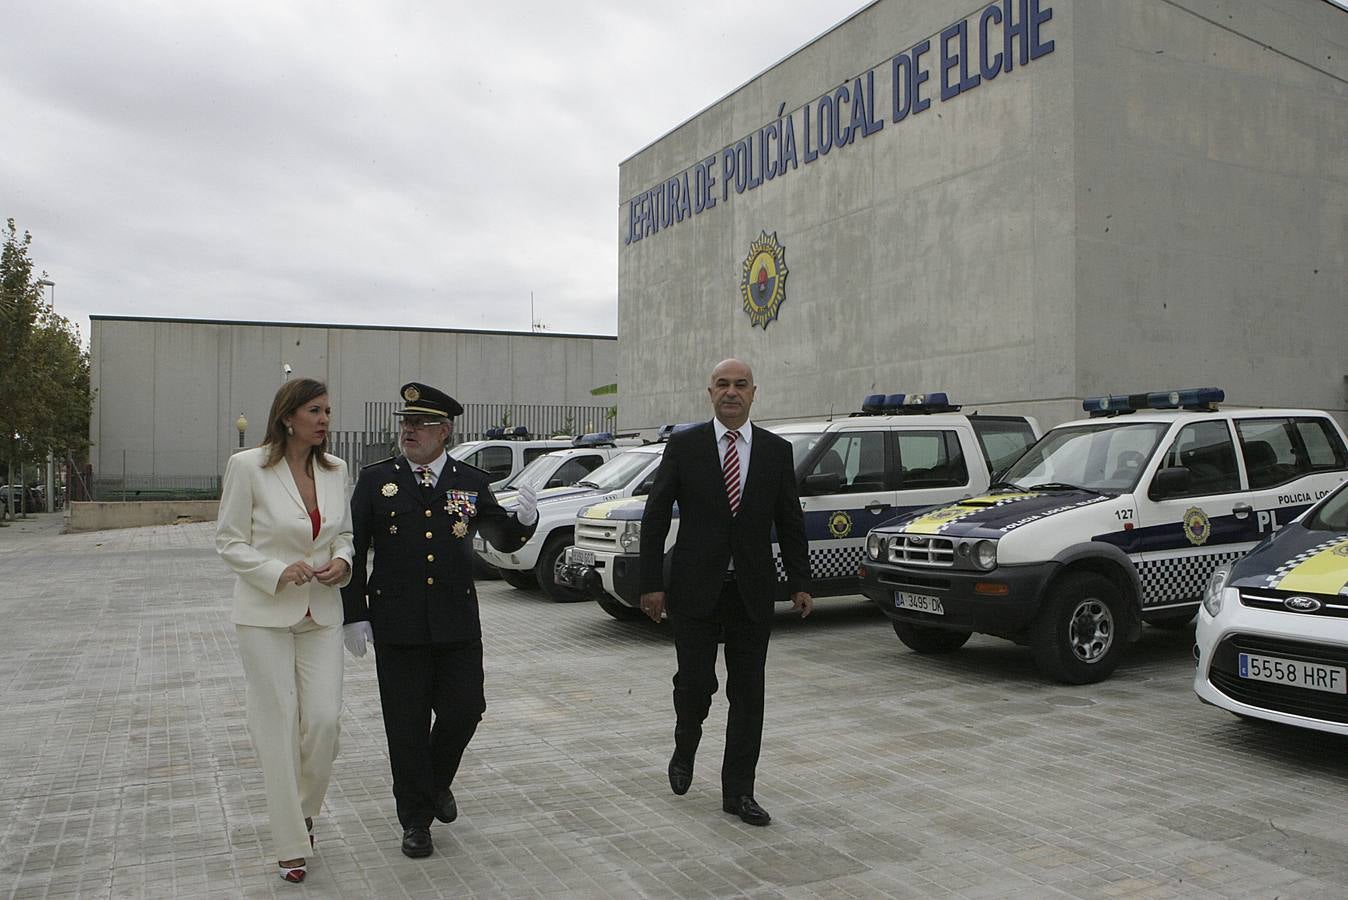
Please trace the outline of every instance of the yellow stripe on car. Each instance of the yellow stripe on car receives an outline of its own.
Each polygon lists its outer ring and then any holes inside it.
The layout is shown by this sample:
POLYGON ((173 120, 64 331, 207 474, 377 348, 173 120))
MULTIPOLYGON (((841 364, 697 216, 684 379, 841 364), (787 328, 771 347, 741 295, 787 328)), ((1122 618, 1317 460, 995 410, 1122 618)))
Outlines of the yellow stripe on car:
POLYGON ((1321 550, 1288 570, 1275 586, 1278 590, 1308 594, 1337 595, 1348 585, 1348 538, 1321 550))

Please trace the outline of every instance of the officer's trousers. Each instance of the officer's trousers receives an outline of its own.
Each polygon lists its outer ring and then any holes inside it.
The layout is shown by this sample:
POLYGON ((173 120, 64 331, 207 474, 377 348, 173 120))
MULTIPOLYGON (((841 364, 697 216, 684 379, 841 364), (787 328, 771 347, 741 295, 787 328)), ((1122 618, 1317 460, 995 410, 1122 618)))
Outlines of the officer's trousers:
POLYGON ((273 842, 278 861, 311 856, 304 818, 318 816, 329 783, 333 763, 338 751, 342 698, 343 654, 342 625, 320 626, 307 617, 291 627, 235 626, 247 687, 247 725, 263 772, 273 842))
POLYGON ((375 654, 385 730, 389 748, 394 793, 399 821, 404 828, 431 825, 435 797, 452 784, 462 757, 486 709, 483 685, 482 642, 478 640, 467 643, 410 645, 375 643, 375 654))

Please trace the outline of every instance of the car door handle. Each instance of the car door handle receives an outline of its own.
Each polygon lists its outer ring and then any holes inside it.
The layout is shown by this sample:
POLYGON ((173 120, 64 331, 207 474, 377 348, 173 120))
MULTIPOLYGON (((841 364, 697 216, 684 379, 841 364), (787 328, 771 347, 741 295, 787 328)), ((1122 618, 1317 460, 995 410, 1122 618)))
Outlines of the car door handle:
POLYGON ((1239 519, 1244 519, 1254 510, 1250 504, 1242 502, 1243 503, 1238 503, 1233 506, 1233 514, 1239 519))
POLYGON ((864 507, 868 512, 877 513, 887 509, 889 505, 884 503, 874 502, 869 504, 864 507))

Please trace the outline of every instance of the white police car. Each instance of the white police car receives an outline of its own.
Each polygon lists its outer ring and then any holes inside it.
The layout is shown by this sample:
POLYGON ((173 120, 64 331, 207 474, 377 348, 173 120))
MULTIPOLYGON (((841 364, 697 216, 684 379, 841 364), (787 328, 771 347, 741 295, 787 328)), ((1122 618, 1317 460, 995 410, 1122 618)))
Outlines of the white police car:
POLYGON ((1200 700, 1241 715, 1348 736, 1348 485, 1344 485, 1228 569, 1222 568, 1213 575, 1197 619, 1195 654, 1198 663, 1193 686, 1200 700))
MULTIPOLYGON (((858 593, 857 574, 867 530, 897 514, 985 491, 992 473, 1017 458, 1037 437, 1037 424, 1026 417, 965 414, 944 393, 868 395, 859 412, 839 419, 772 424, 768 428, 792 444, 808 543, 813 595, 823 597, 858 593)), ((607 613, 621 619, 639 616, 639 537, 645 497, 627 501, 597 503, 578 512, 574 546, 565 556, 558 580, 590 594, 607 613)), ((677 506, 666 546, 666 566, 678 527, 677 506)), ((786 573, 777 559, 778 574, 784 586, 786 573)))
POLYGON ((495 491, 535 459, 552 451, 572 446, 573 437, 569 436, 542 438, 531 436, 526 426, 517 426, 509 429, 502 427, 487 429, 483 438, 456 444, 447 451, 450 457, 486 471, 492 479, 491 488, 495 491))
MULTIPOLYGON (((537 584, 548 597, 556 601, 583 600, 585 596, 556 581, 556 570, 563 553, 573 542, 574 521, 577 510, 586 505, 648 492, 665 445, 657 443, 627 449, 612 458, 573 486, 544 489, 538 493, 538 520, 534 535, 519 549, 509 553, 502 552, 478 536, 474 537, 474 549, 481 558, 498 569, 505 580, 514 587, 527 588, 537 584)), ((514 500, 502 500, 502 507, 513 509, 514 500)))
POLYGON ((1000 477, 987 494, 899 519, 874 530, 868 538, 863 590, 890 618, 902 643, 921 653, 952 652, 977 631, 1029 645, 1042 672, 1068 683, 1097 682, 1111 675, 1127 642, 1140 636, 1142 622, 1179 627, 1191 621, 1207 580, 1218 567, 1238 560, 1261 538, 1292 519, 1348 477, 1348 455, 1342 430, 1326 412, 1302 409, 1220 410, 1221 390, 1201 389, 1087 399, 1083 405, 1092 417, 1053 428, 1000 477))
POLYGON ((616 437, 609 431, 576 436, 567 449, 552 450, 536 457, 517 473, 492 489, 499 502, 511 498, 526 484, 538 491, 575 485, 614 456, 632 447, 641 445, 641 441, 616 437))

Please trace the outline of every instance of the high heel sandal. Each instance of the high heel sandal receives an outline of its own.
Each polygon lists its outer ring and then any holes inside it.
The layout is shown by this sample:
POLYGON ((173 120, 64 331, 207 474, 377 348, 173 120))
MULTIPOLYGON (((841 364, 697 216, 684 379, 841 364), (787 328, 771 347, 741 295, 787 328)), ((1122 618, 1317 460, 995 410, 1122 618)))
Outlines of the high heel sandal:
POLYGON ((306 863, 302 862, 296 866, 290 866, 283 862, 278 862, 279 872, 280 878, 284 881, 297 884, 303 882, 307 873, 306 863))

